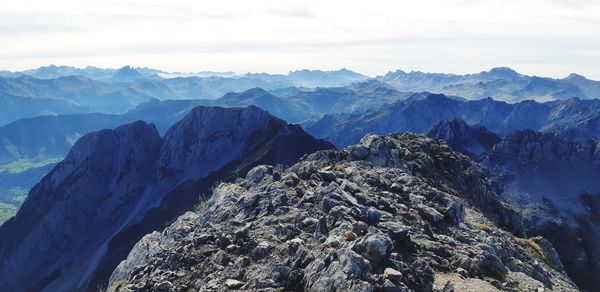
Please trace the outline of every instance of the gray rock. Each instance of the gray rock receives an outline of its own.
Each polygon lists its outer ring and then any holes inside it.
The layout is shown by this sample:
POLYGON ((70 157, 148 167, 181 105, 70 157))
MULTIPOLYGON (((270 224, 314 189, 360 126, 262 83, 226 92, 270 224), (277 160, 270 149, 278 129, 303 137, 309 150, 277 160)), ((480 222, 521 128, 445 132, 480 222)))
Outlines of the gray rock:
POLYGON ((393 282, 397 283, 401 283, 403 276, 401 272, 391 268, 386 268, 384 271, 384 277, 391 280, 393 282))
POLYGON ((459 223, 464 222, 465 212, 464 208, 462 204, 458 202, 451 202, 446 209, 446 218, 451 222, 455 224, 459 223))
POLYGON ((262 180, 269 172, 269 168, 267 166, 263 165, 259 165, 250 170, 246 176, 246 179, 252 182, 258 182, 262 180))
POLYGON ((307 291, 372 291, 369 281, 372 270, 370 263, 359 255, 348 249, 342 249, 337 251, 331 251, 323 258, 319 258, 312 262, 305 270, 305 282, 304 289, 307 291))
POLYGON ((365 236, 360 239, 353 248, 354 252, 355 251, 373 263, 378 263, 382 261, 387 258, 391 252, 394 246, 392 241, 389 237, 382 233, 374 230, 370 232, 365 236))
POLYGON ((154 286, 157 291, 172 291, 173 287, 173 285, 172 283, 168 281, 165 281, 160 283, 154 286))
POLYGON ((229 289, 237 289, 241 288, 244 284, 244 283, 234 279, 227 279, 225 282, 226 287, 229 289))
POLYGON ((214 262, 222 266, 226 266, 230 263, 230 259, 226 252, 222 250, 219 250, 214 256, 214 262))
POLYGON ((352 159, 359 160, 366 159, 370 153, 369 148, 362 145, 357 145, 353 146, 349 147, 350 156, 352 159))
POLYGON ((410 288, 415 290, 424 291, 432 291, 433 287, 433 283, 435 278, 435 274, 433 270, 424 260, 418 259, 411 264, 404 278, 404 283, 410 288))
POLYGON ((377 225, 382 217, 383 213, 377 209, 372 207, 367 207, 369 208, 363 209, 363 215, 364 221, 370 225, 377 225))
POLYGON ((442 214, 432 207, 421 205, 419 208, 419 212, 429 221, 433 223, 436 223, 442 220, 444 217, 442 214))

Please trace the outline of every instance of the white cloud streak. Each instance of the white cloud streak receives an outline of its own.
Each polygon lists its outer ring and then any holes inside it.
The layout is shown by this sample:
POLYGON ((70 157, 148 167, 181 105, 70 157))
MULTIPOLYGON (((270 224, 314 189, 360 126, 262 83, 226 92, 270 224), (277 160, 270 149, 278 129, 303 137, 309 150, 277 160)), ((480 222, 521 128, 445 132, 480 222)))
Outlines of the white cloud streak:
POLYGON ((0 62, 2 69, 19 70, 53 63, 80 66, 93 65, 105 67, 118 67, 123 65, 148 66, 177 71, 216 70, 284 72, 297 68, 335 69, 343 67, 374 75, 397 69, 461 73, 477 72, 495 66, 510 66, 524 73, 561 77, 571 72, 578 72, 591 78, 600 79, 600 3, 589 0, 502 0, 478 1, 472 0, 376 1, 328 0, 286 1, 263 0, 249 1, 233 0, 211 1, 175 0, 165 1, 150 0, 110 1, 10 1, 0 0, 0 62))

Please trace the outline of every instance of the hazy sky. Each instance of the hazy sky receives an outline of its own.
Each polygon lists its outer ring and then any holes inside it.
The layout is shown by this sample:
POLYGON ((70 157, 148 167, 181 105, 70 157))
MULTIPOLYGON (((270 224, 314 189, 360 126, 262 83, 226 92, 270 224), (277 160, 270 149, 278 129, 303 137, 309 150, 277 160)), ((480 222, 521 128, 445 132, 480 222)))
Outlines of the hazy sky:
POLYGON ((336 69, 344 67, 374 76, 395 69, 458 73, 478 72, 496 66, 509 66, 523 73, 559 77, 575 72, 600 80, 600 0, 507 0, 383 1, 319 0, 295 1, 273 0, 219 1, 151 0, 129 1, 34 1, 26 0, 12 1, 0 0, 0 69, 19 70, 51 64, 82 66, 119 67, 125 64, 154 67, 171 71, 199 71, 204 70, 283 73, 293 69, 336 69))

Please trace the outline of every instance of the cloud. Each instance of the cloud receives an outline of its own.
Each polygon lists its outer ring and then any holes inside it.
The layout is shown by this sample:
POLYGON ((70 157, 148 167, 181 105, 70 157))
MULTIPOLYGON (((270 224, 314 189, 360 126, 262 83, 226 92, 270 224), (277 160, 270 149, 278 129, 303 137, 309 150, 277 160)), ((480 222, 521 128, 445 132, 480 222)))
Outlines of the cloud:
POLYGON ((47 64, 43 62, 106 66, 112 64, 138 62, 142 65, 159 65, 180 71, 201 69, 190 66, 211 66, 211 70, 284 71, 304 67, 328 69, 345 66, 359 69, 369 74, 380 74, 399 68, 462 73, 482 71, 489 66, 507 65, 531 71, 541 68, 545 71, 534 73, 559 77, 574 70, 600 80, 600 39, 596 36, 600 28, 600 6, 596 1, 580 0, 532 0, 528 1, 506 0, 477 1, 473 0, 435 0, 413 1, 381 0, 366 1, 318 0, 294 1, 254 0, 190 1, 186 0, 72 1, 65 0, 45 1, 26 0, 11 2, 1 0, 3 8, 0 12, 0 41, 3 45, 0 55, 0 62, 7 69, 24 69, 47 64))

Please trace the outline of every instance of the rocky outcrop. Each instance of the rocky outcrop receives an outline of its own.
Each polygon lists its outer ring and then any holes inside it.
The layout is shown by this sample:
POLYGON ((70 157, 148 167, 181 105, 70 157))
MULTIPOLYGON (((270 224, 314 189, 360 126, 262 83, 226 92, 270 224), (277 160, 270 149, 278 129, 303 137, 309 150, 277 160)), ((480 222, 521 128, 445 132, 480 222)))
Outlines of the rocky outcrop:
POLYGON ((486 129, 485 127, 476 125, 472 126, 462 120, 457 118, 442 121, 434 125, 427 134, 430 138, 443 140, 455 151, 461 152, 473 159, 476 159, 491 149, 496 143, 500 142, 500 137, 486 129))
POLYGON ((297 161, 302 155, 322 149, 332 149, 332 144, 311 137, 300 128, 277 119, 257 107, 239 108, 197 107, 172 127, 162 139, 153 125, 137 122, 111 130, 104 130, 86 135, 77 142, 63 162, 59 164, 33 188, 18 214, 0 228, 0 291, 44 290, 49 291, 69 291, 96 290, 96 286, 106 282, 112 271, 143 235, 162 228, 169 222, 193 208, 199 194, 206 194, 217 180, 228 180, 245 173, 248 168, 258 164, 276 164, 289 165, 297 161))
POLYGON ((251 290, 344 291, 453 291, 453 287, 481 287, 493 290, 543 289, 557 291, 573 291, 578 289, 557 265, 551 245, 536 239, 522 239, 501 228, 505 226, 518 231, 519 215, 501 202, 493 192, 482 171, 464 155, 452 151, 442 142, 411 134, 384 136, 368 135, 358 144, 339 151, 320 151, 305 157, 298 163, 288 168, 261 166, 252 169, 245 178, 219 185, 208 200, 193 212, 187 213, 162 232, 154 232, 144 237, 112 274, 108 291, 224 291, 230 289, 251 290))

